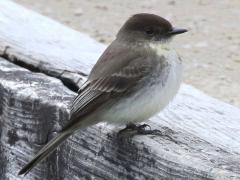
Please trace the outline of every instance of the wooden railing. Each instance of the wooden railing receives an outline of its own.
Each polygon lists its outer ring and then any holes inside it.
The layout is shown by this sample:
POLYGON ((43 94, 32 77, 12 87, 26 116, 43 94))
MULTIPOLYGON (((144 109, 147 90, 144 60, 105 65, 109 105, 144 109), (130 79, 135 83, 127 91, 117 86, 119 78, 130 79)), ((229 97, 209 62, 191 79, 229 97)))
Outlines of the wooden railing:
POLYGON ((240 179, 240 113, 239 109, 208 96, 189 85, 183 84, 177 96, 170 106, 158 115, 147 122, 154 128, 161 130, 162 136, 136 136, 127 141, 119 141, 116 135, 121 127, 114 127, 103 124, 98 124, 78 132, 68 140, 54 153, 46 160, 40 164, 24 177, 17 176, 18 172, 50 138, 54 136, 68 120, 69 107, 77 89, 84 81, 92 66, 106 47, 86 35, 70 29, 56 22, 24 8, 8 0, 1 0, 0 5, 0 133, 0 179, 65 179, 69 180, 78 179, 109 179, 113 180, 126 179, 222 179, 240 179))

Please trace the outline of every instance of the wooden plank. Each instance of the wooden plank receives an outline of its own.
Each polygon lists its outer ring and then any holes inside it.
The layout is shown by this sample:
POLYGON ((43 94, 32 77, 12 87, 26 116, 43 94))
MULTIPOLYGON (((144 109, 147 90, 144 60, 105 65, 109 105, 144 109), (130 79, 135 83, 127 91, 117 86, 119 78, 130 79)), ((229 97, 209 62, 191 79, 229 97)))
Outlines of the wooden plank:
MULTIPOLYGON (((58 123, 61 123, 60 119, 67 119, 68 115, 67 110, 67 103, 73 98, 73 93, 66 88, 58 79, 50 78, 42 74, 32 73, 25 69, 19 67, 1 58, 0 61, 0 101, 1 99, 0 107, 1 111, 0 115, 1 141, 1 154, 0 159, 1 168, 0 179, 21 179, 17 176, 17 172, 21 166, 29 160, 32 156, 41 146, 41 144, 45 144, 48 138, 48 136, 58 123)), ((35 179, 32 177, 45 177, 37 174, 33 176, 29 175, 29 179, 35 179)), ((46 164, 39 167, 46 167, 46 164)))
POLYGON ((46 17, 40 15, 10 1, 6 0, 0 2, 0 54, 7 56, 9 60, 19 64, 31 67, 34 71, 40 71, 55 77, 61 77, 71 83, 77 83, 82 76, 86 76, 89 72, 91 68, 105 48, 105 46, 88 37, 88 35, 80 33, 46 17))
MULTIPOLYGON (((164 111, 149 121, 153 128, 161 129, 163 136, 136 136, 130 141, 119 141, 116 137, 117 128, 100 124, 79 132, 71 138, 53 155, 46 161, 42 163, 23 179, 61 179, 65 178, 70 179, 170 179, 240 179, 240 118, 240 109, 210 97, 190 86, 183 84, 173 103, 164 111)), ((16 175, 21 166, 27 162, 48 139, 54 135, 67 120, 68 114, 68 106, 75 94, 67 88, 75 90, 72 86, 81 84, 91 68, 105 47, 83 34, 77 32, 47 18, 26 9, 9 1, 0 1, 0 48, 1 56, 5 58, 0 60, 0 130, 1 134, 0 157, 0 179, 22 179, 16 175), (57 78, 61 79, 68 87, 64 86, 57 78), (16 66, 7 61, 15 62, 16 66)))

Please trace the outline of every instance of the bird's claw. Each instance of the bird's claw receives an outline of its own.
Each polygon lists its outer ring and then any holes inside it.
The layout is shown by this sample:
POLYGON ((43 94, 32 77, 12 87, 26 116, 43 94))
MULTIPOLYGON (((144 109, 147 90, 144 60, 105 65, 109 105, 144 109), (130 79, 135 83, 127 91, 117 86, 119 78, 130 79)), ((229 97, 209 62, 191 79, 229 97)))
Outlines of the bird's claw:
POLYGON ((136 135, 162 135, 161 131, 157 130, 152 130, 150 125, 146 124, 138 125, 132 124, 128 124, 127 127, 119 131, 118 135, 122 136, 126 136, 128 137, 136 135))

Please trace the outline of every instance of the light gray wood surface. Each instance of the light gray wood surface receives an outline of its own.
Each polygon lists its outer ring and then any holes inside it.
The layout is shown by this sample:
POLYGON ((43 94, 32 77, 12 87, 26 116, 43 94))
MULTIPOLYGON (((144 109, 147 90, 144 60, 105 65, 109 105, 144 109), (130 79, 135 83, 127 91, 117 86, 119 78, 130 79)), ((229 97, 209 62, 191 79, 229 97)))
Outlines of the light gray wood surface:
POLYGON ((210 97, 188 85, 183 84, 178 94, 169 107, 148 122, 152 127, 162 131, 163 136, 136 136, 128 141, 117 139, 116 134, 121 127, 113 127, 102 123, 78 132, 59 148, 53 155, 24 177, 16 176, 19 169, 32 158, 32 157, 66 122, 68 118, 68 108, 78 86, 84 81, 92 66, 103 51, 105 46, 93 40, 86 35, 70 29, 54 21, 26 9, 7 0, 2 0, 0 6, 0 61, 0 179, 111 179, 240 179, 240 109, 210 97))

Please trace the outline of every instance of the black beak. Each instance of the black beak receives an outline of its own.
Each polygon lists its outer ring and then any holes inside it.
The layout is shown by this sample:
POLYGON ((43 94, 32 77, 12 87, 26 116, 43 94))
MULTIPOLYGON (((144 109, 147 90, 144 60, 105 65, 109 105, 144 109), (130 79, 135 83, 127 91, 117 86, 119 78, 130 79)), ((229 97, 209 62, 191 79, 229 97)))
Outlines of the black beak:
POLYGON ((184 33, 188 31, 187 29, 178 28, 174 28, 169 32, 166 34, 171 35, 175 35, 184 33))

